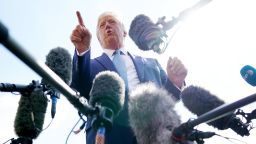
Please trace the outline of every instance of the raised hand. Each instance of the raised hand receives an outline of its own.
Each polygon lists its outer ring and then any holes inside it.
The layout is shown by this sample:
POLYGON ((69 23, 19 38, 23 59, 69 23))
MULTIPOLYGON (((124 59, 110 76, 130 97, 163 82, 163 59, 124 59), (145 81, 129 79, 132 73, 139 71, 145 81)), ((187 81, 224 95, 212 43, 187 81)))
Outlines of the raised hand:
POLYGON ((83 20, 79 11, 76 12, 76 13, 78 20, 79 24, 76 27, 72 32, 72 33, 70 37, 71 40, 78 52, 78 53, 82 53, 90 48, 91 38, 91 34, 89 30, 85 27, 83 20))
POLYGON ((181 88, 184 83, 185 79, 187 75, 187 70, 180 60, 176 57, 173 58, 169 57, 169 59, 167 63, 167 69, 166 67, 167 71, 168 77, 171 82, 180 88, 181 88))

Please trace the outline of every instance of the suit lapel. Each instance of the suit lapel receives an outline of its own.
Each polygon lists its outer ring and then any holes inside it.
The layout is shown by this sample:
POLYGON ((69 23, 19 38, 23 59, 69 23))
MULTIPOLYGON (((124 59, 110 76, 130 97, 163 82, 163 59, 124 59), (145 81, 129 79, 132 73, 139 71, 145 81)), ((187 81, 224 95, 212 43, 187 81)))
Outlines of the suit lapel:
MULTIPOLYGON (((131 55, 128 51, 128 54, 131 58, 134 64, 138 77, 140 81, 140 82, 144 82, 144 62, 142 58, 138 56, 135 56, 131 55)), ((104 68, 108 70, 117 72, 117 71, 113 63, 105 53, 104 52, 101 56, 96 58, 95 60, 97 60, 104 68)))
POLYGON ((113 63, 108 56, 107 56, 104 52, 101 56, 96 58, 95 60, 97 60, 102 66, 108 70, 112 71, 116 71, 117 73, 117 71, 114 65, 113 64, 113 63))
POLYGON ((131 58, 134 64, 138 77, 140 81, 140 82, 144 82, 144 70, 145 68, 144 69, 144 65, 145 67, 144 62, 142 58, 138 56, 135 56, 131 55, 128 51, 128 54, 131 58))

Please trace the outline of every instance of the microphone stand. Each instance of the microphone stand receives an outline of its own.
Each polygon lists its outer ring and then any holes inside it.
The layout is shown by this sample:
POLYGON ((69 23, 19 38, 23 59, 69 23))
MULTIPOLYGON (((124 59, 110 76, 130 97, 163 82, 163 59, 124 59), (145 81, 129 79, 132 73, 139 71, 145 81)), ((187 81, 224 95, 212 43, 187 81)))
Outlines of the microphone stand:
MULTIPOLYGON (((42 86, 39 82, 39 81, 32 80, 32 82, 28 85, 11 84, 9 83, 0 83, 0 91, 5 92, 19 92, 23 95, 25 96, 29 96, 34 89, 37 88, 41 88, 42 86)), ((33 140, 30 138, 24 137, 20 137, 16 139, 11 139, 11 143, 9 144, 33 144, 33 140)))
POLYGON ((110 109, 110 108, 103 106, 100 104, 96 103, 95 107, 97 112, 96 113, 92 118, 92 127, 97 131, 95 139, 95 144, 105 144, 105 138, 106 130, 107 132, 111 130, 113 124, 114 114, 113 110, 110 109))
MULTIPOLYGON (((172 137, 173 140, 179 142, 186 140, 198 140, 196 139, 191 139, 191 134, 193 134, 194 130, 193 128, 198 125, 202 123, 208 123, 228 115, 232 114, 234 110, 249 104, 256 101, 256 94, 252 94, 252 95, 246 97, 232 103, 223 105, 216 108, 200 116, 196 119, 190 120, 189 121, 182 124, 174 129, 172 137)), ((242 136, 247 136, 251 133, 248 132, 250 131, 248 123, 252 121, 250 120, 256 118, 256 110, 255 110, 250 114, 248 114, 247 119, 247 123, 244 124, 240 119, 231 117, 232 122, 228 122, 228 123, 233 129, 236 133, 242 136)), ((216 134, 209 132, 211 133, 206 132, 205 134, 204 132, 203 138, 199 138, 199 142, 200 144, 204 141, 200 140, 200 139, 209 138, 216 134)), ((246 115, 246 114, 238 110, 237 114, 241 114, 246 115)))
POLYGON ((178 17, 172 17, 173 19, 167 22, 165 22, 165 16, 158 19, 158 22, 157 20, 156 25, 160 25, 161 23, 162 27, 162 30, 165 32, 169 30, 173 27, 180 21, 185 20, 188 16, 189 15, 191 14, 196 10, 206 5, 212 1, 213 0, 201 0, 194 5, 190 7, 185 9, 179 13, 178 17))
POLYGON ((202 123, 208 123, 220 118, 221 118, 232 113, 235 110, 239 108, 249 104, 256 101, 256 94, 252 94, 252 95, 246 97, 232 103, 223 105, 216 108, 198 117, 198 118, 191 121, 190 122, 190 127, 194 127, 202 123))
POLYGON ((172 38, 178 29, 175 30, 171 38, 167 41, 168 34, 167 36, 166 32, 172 28, 181 21, 184 21, 187 17, 200 8, 206 5, 212 1, 213 0, 201 0, 192 6, 181 11, 177 17, 172 17, 172 20, 166 22, 165 19, 166 18, 165 16, 158 18, 158 21, 154 24, 157 25, 161 25, 162 33, 161 37, 160 35, 160 40, 155 43, 150 49, 151 49, 159 54, 160 54, 164 53, 172 38), (163 43, 160 49, 160 44, 163 42, 163 43))
POLYGON ((236 115, 241 115, 245 118, 247 122, 246 121, 247 124, 252 122, 251 121, 251 120, 256 119, 256 109, 255 109, 250 113, 246 113, 241 110, 241 109, 238 109, 237 113, 236 111, 236 115))
POLYGON ((31 93, 35 88, 40 88, 41 86, 39 82, 39 81, 32 80, 32 82, 28 85, 11 84, 9 83, 0 83, 0 91, 5 92, 19 92, 25 95, 27 95, 31 93))
POLYGON ((193 120, 189 120, 189 121, 182 124, 178 127, 174 128, 174 129, 172 133, 172 137, 171 135, 172 140, 178 143, 183 143, 185 141, 196 141, 197 143, 198 144, 202 144, 204 143, 203 139, 210 138, 215 135, 217 135, 213 132, 204 132, 197 130, 192 127, 190 123, 193 120))

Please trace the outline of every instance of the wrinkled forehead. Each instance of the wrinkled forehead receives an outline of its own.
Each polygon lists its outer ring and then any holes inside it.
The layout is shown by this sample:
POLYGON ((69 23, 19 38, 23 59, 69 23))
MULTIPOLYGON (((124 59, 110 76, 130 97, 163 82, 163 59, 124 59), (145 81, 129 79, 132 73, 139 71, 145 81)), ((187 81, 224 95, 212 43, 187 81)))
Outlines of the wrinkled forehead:
POLYGON ((122 23, 122 19, 121 16, 116 13, 112 12, 105 12, 101 14, 98 19, 98 24, 104 21, 111 19, 113 19, 121 23, 122 23))

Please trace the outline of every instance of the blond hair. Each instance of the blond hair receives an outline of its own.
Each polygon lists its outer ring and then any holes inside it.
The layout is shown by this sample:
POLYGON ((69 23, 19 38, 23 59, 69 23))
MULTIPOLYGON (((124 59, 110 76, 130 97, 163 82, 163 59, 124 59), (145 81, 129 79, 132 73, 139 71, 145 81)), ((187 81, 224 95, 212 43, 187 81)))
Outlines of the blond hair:
POLYGON ((110 11, 105 11, 107 12, 103 12, 103 13, 99 15, 97 23, 96 32, 97 38, 98 36, 99 29, 98 31, 99 27, 97 26, 99 25, 99 21, 102 17, 111 16, 112 16, 118 20, 122 26, 124 30, 125 31, 126 31, 123 21, 123 16, 122 16, 116 12, 110 11))

